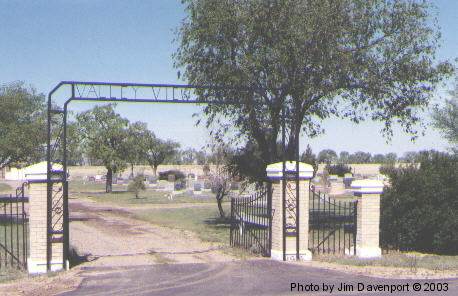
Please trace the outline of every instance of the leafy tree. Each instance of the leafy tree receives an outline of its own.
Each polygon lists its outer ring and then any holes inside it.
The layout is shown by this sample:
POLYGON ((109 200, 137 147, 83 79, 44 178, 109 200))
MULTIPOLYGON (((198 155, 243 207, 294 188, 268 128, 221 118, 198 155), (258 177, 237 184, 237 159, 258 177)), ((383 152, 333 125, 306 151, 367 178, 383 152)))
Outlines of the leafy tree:
POLYGON ((212 127, 215 139, 245 146, 245 150, 258 149, 261 168, 255 171, 264 171, 266 165, 281 159, 277 143, 281 126, 281 113, 283 108, 287 114, 288 146, 288 158, 293 158, 296 140, 302 131, 312 137, 322 132, 321 121, 333 116, 347 118, 357 123, 367 119, 384 122, 383 135, 392 136, 392 123, 397 122, 414 138, 418 133, 416 124, 422 124, 419 112, 426 108, 438 82, 454 70, 449 62, 436 62, 435 56, 440 34, 432 13, 432 4, 426 1, 406 0, 393 1, 383 0, 347 0, 325 1, 320 0, 238 1, 182 0, 186 6, 187 16, 178 31, 180 46, 175 55, 175 66, 183 72, 183 77, 191 84, 202 85, 229 86, 234 88, 201 89, 197 92, 202 100, 213 102, 230 101, 235 104, 209 104, 204 110, 207 127, 212 127))
POLYGON ((81 134, 80 136, 77 123, 73 122, 69 122, 67 125, 67 163, 70 165, 82 165, 84 161, 84 152, 83 148, 81 144, 81 134))
POLYGON ((403 154, 402 161, 409 163, 413 163, 418 162, 419 156, 420 154, 418 152, 412 151, 408 151, 403 154))
POLYGON ((174 154, 168 157, 167 157, 163 163, 166 164, 180 165, 184 164, 183 162, 182 151, 181 151, 177 149, 174 154))
POLYGON ((146 178, 142 175, 137 175, 137 176, 133 178, 133 179, 129 184, 127 189, 129 192, 133 192, 135 194, 135 198, 138 198, 139 196, 140 191, 142 191, 146 189, 145 183, 144 182, 144 178, 146 178))
POLYGON ((326 170, 329 175, 337 175, 343 178, 346 173, 351 173, 351 167, 345 164, 334 164, 336 165, 327 164, 325 168, 325 172, 326 170))
POLYGON ((339 162, 345 164, 347 164, 349 161, 350 153, 346 151, 341 151, 339 155, 339 162))
POLYGON ((44 95, 37 93, 32 87, 27 87, 21 82, 17 82, 9 84, 0 85, 0 168, 16 165, 16 166, 28 164, 36 161, 40 159, 44 156, 44 147, 46 140, 44 95))
POLYGON ((197 151, 196 156, 196 160, 198 165, 202 165, 206 163, 207 163, 208 156, 207 155, 205 151, 197 151))
POLYGON ((235 153, 231 147, 227 144, 225 143, 215 142, 209 145, 210 150, 211 149, 210 153, 208 157, 208 162, 213 164, 216 165, 218 171, 220 166, 224 166, 228 164, 235 153))
POLYGON ((179 144, 173 141, 169 140, 165 141, 160 139, 155 136, 153 132, 149 131, 145 136, 144 157, 148 164, 152 167, 154 176, 158 175, 157 174, 157 169, 159 165, 163 163, 167 159, 169 159, 175 156, 178 152, 179 144))
POLYGON ((321 151, 320 151, 318 155, 318 162, 320 163, 324 163, 329 164, 335 162, 337 159, 337 154, 334 150, 330 149, 325 149, 321 151))
POLYGON ((146 138, 149 132, 146 123, 140 122, 136 122, 129 125, 128 130, 128 136, 126 140, 127 149, 128 149, 126 156, 126 161, 130 164, 131 168, 131 177, 134 178, 134 165, 140 163, 144 160, 144 149, 146 149, 146 138))
POLYGON ((207 164, 205 164, 202 169, 205 176, 208 176, 209 175, 211 170, 210 171, 210 166, 207 164))
POLYGON ((191 148, 184 149, 186 150, 181 151, 182 159, 183 163, 186 164, 194 164, 197 160, 197 152, 195 149, 191 148))
POLYGON ((443 133, 444 137, 448 140, 454 145, 453 149, 458 149, 458 79, 457 77, 455 89, 450 92, 451 98, 445 102, 445 105, 442 109, 436 108, 433 114, 433 118, 435 127, 439 129, 443 133))
POLYGON ((458 255, 458 203, 457 195, 458 189, 458 154, 453 155, 431 151, 420 153, 419 160, 420 166, 412 165, 400 168, 389 167, 381 172, 389 177, 391 186, 385 187, 381 202, 381 244, 386 248, 420 251, 420 252, 458 255))
POLYGON ((358 151, 349 156, 349 162, 352 163, 370 163, 371 161, 371 154, 366 152, 358 151))
POLYGON ((231 187, 231 181, 232 179, 230 174, 229 171, 227 171, 226 167, 221 167, 223 168, 219 168, 215 176, 212 177, 212 187, 216 194, 215 195, 220 216, 220 218, 225 218, 225 213, 223 208, 222 203, 225 197, 230 193, 231 187))
POLYGON ((394 164, 397 160, 397 154, 395 153, 389 153, 385 155, 385 157, 386 163, 390 164, 394 164))
POLYGON ((385 163, 386 161, 385 155, 383 154, 376 154, 374 155, 373 155, 371 160, 372 160, 373 163, 385 163))
POLYGON ((231 176, 242 176, 250 182, 262 182, 264 179, 265 171, 265 167, 264 165, 265 161, 262 157, 260 150, 257 144, 253 141, 249 141, 246 145, 235 150, 232 154, 228 159, 227 168, 231 176))
POLYGON ((208 156, 205 151, 201 150, 200 151, 193 148, 188 148, 182 151, 181 150, 181 154, 182 162, 185 164, 195 164, 202 165, 206 163, 211 160, 211 156, 208 156))
POLYGON ((112 183, 113 175, 124 170, 127 167, 126 158, 128 151, 127 141, 128 135, 127 129, 128 125, 128 120, 123 118, 115 112, 113 104, 111 104, 103 106, 97 106, 90 110, 81 113, 76 116, 79 132, 81 136, 82 142, 87 152, 92 158, 100 161, 107 168, 106 181, 106 192, 112 192, 112 183))
POLYGON ((314 169, 314 176, 316 173, 318 168, 318 164, 317 159, 315 155, 312 150, 311 146, 308 144, 306 149, 301 156, 300 160, 305 163, 312 165, 314 169))

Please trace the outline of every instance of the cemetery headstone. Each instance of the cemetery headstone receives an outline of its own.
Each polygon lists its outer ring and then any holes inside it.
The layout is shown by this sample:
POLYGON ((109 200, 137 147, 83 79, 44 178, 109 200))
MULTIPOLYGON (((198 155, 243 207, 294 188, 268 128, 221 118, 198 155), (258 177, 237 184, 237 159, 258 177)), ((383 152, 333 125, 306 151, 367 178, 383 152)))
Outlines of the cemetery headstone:
POLYGON ((344 175, 343 182, 345 186, 345 189, 347 189, 351 188, 351 186, 353 179, 354 179, 352 174, 348 173, 344 175))
POLYGON ((338 175, 329 175, 329 180, 332 181, 337 181, 338 179, 338 175))
POLYGON ((204 190, 211 190, 212 185, 210 181, 209 180, 205 180, 204 183, 204 190))
POLYGON ((194 191, 201 191, 202 187, 202 184, 200 183, 194 183, 194 191))
POLYGON ((176 178, 174 174, 169 174, 167 178, 168 181, 171 182, 175 182, 176 178))

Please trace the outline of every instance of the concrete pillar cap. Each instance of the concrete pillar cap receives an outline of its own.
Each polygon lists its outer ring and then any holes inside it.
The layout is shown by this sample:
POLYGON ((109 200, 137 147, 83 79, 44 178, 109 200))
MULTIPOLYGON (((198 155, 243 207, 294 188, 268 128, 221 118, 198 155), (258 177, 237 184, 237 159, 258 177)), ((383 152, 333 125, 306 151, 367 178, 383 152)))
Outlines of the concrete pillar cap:
MULTIPOLYGON (((267 177, 271 179, 279 179, 283 177, 283 162, 279 162, 268 165, 266 169, 267 177)), ((312 179, 314 170, 312 165, 301 162, 299 162, 299 179, 312 179)), ((296 161, 286 161, 285 173, 296 173, 296 161)))
POLYGON ((384 183, 378 180, 367 179, 363 179, 365 180, 356 180, 352 182, 351 186, 353 190, 355 193, 368 194, 381 194, 383 191, 384 183))

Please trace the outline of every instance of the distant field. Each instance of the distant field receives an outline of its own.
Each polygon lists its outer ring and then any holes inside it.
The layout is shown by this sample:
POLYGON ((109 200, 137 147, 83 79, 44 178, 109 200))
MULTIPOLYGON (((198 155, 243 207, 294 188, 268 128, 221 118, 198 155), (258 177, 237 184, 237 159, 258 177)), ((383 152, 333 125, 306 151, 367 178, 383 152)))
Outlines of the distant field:
POLYGON ((12 191, 12 187, 9 185, 4 183, 0 183, 0 193, 6 193, 4 192, 11 193, 12 191))

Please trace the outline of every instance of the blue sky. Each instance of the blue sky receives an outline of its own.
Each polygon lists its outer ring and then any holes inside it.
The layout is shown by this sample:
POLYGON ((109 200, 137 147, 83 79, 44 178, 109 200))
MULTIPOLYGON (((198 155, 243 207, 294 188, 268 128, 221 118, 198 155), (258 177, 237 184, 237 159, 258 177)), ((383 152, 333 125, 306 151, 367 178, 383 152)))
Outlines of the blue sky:
MULTIPOLYGON (((183 8, 180 0, 128 1, 77 0, 69 1, 14 1, 0 0, 0 78, 0 84, 21 80, 36 87, 39 92, 47 93, 54 85, 63 80, 163 83, 179 83, 171 56, 177 45, 173 42, 175 30, 184 16, 183 8)), ((380 125, 370 122, 357 125, 341 120, 329 120, 324 125, 326 134, 314 139, 301 138, 301 147, 310 142, 315 152, 328 147, 338 151, 346 150, 352 152, 360 150, 376 153, 397 152, 399 155, 406 151, 429 149, 445 150, 448 145, 438 132, 429 127, 425 136, 412 143, 409 136, 397 129, 392 141, 388 145, 380 135, 380 125)), ((197 107, 181 105, 146 104, 142 105, 128 105, 118 106, 119 113, 133 121, 143 121, 161 137, 175 139, 185 147, 201 148, 209 141, 208 132, 202 127, 194 127, 195 119, 192 114, 199 111, 197 107)), ((435 2, 438 7, 438 16, 443 36, 438 58, 452 60, 458 57, 458 16, 458 0, 440 0, 435 2)), ((78 111, 86 109, 88 105, 78 104, 71 105, 73 110, 78 111)), ((437 94, 436 102, 441 102, 445 90, 437 94)))

